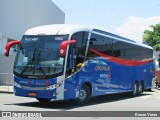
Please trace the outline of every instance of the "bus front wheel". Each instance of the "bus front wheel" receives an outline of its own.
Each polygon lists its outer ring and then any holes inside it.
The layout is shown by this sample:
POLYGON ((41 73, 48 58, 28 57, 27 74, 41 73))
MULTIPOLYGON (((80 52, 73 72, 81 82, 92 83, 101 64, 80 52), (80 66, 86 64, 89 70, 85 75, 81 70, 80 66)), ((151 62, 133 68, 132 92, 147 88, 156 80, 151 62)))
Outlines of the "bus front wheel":
POLYGON ((41 98, 36 98, 39 102, 44 103, 48 103, 50 100, 51 99, 41 98))
POLYGON ((90 91, 91 93, 90 88, 87 84, 84 84, 81 89, 80 91, 80 95, 78 99, 75 99, 71 101, 75 104, 77 104, 82 105, 87 103, 88 102, 90 97, 90 91))

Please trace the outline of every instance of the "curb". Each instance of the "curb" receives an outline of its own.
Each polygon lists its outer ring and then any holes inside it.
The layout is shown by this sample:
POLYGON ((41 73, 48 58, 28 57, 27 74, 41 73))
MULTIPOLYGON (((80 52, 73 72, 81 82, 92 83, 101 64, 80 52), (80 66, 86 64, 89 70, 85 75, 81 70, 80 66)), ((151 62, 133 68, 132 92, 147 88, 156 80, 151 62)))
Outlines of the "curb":
POLYGON ((13 86, 0 86, 0 92, 3 93, 14 93, 13 88, 13 86))

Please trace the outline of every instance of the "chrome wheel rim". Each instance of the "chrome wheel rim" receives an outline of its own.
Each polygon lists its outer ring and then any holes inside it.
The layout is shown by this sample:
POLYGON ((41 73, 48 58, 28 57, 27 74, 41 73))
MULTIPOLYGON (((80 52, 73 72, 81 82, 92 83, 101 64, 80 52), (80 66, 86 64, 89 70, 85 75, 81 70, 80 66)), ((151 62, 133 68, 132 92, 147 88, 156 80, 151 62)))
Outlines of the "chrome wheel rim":
POLYGON ((140 85, 139 92, 142 93, 142 85, 140 85))
POLYGON ((84 100, 86 98, 87 94, 87 92, 86 91, 82 89, 80 92, 80 100, 84 100))
POLYGON ((134 87, 134 91, 133 92, 135 96, 137 93, 137 84, 135 82, 134 87))

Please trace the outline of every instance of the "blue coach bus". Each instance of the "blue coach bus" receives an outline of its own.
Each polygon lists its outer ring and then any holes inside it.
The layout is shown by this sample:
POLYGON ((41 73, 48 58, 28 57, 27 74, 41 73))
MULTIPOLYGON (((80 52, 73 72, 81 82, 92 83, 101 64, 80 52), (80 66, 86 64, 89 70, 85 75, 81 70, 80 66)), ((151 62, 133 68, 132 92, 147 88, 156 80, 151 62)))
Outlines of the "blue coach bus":
POLYGON ((153 50, 150 46, 138 44, 134 41, 114 34, 97 29, 88 26, 78 25, 59 25, 48 25, 32 28, 26 31, 21 41, 15 41, 9 42, 6 46, 6 51, 5 55, 8 56, 9 54, 9 50, 12 45, 19 44, 19 49, 16 56, 13 70, 14 76, 14 92, 16 96, 31 97, 36 99, 41 102, 48 102, 52 99, 57 100, 69 100, 69 99, 78 104, 84 104, 88 101, 90 97, 108 94, 127 92, 131 92, 133 96, 139 95, 145 90, 150 90, 152 85, 153 69, 153 50))

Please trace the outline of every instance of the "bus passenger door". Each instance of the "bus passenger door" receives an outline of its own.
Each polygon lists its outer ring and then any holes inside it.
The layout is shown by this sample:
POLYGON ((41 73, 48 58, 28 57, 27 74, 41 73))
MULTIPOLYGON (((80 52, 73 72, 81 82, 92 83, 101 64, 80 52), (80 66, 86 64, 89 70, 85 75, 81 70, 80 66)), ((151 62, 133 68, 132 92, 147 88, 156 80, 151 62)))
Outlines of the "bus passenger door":
POLYGON ((67 76, 70 75, 70 74, 75 72, 81 68, 83 63, 84 63, 86 54, 86 49, 88 37, 88 32, 76 32, 78 33, 74 33, 71 37, 71 39, 72 39, 76 40, 76 44, 72 45, 71 44, 69 50, 68 55, 67 66, 69 73, 67 76))
POLYGON ((74 59, 74 51, 75 49, 71 46, 70 45, 69 49, 67 61, 66 73, 66 77, 70 76, 74 71, 73 68, 74 70, 74 62, 75 64, 74 59))

